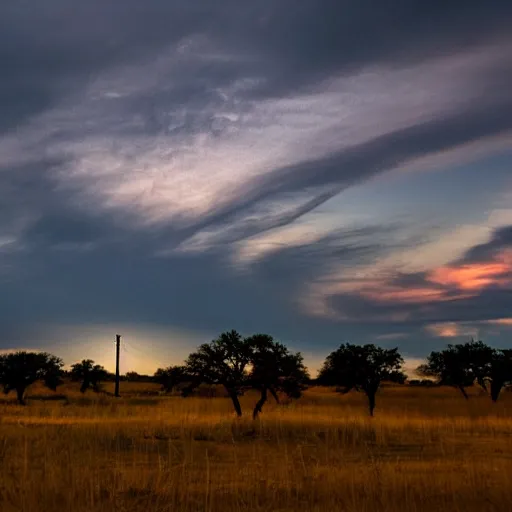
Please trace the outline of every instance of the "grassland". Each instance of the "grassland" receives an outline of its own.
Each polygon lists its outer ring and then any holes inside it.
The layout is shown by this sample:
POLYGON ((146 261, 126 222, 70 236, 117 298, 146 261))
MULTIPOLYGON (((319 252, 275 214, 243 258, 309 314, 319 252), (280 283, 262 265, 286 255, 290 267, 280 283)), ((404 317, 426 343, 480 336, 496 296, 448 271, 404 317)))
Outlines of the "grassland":
POLYGON ((248 411, 256 396, 243 397, 248 418, 234 419, 229 398, 161 397, 150 384, 124 384, 122 399, 90 394, 82 396, 72 387, 59 391, 68 397, 63 401, 45 391, 32 390, 28 407, 20 407, 9 397, 0 403, 0 511, 146 512, 173 511, 346 511, 355 512, 436 511, 512 511, 512 393, 505 393, 496 405, 474 388, 470 401, 465 401, 454 389, 440 388, 385 387, 379 394, 375 419, 368 418, 363 395, 355 393, 341 396, 323 388, 310 389, 301 400, 281 406, 267 405, 259 422, 251 422, 248 411))

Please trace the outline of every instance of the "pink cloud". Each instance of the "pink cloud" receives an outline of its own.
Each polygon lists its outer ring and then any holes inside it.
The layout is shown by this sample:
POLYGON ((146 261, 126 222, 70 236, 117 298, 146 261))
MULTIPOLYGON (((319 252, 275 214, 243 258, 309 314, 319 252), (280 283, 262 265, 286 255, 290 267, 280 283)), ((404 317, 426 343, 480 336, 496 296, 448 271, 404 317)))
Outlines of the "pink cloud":
POLYGON ((424 287, 414 288, 403 288, 392 286, 383 287, 385 288, 369 291, 364 291, 362 294, 366 297, 378 301, 388 302, 387 301, 410 303, 419 303, 430 302, 434 300, 445 300, 445 294, 444 290, 440 289, 424 287))
POLYGON ((437 337, 449 338, 453 338, 461 336, 471 336, 475 337, 478 335, 478 331, 475 327, 464 325, 463 323, 449 322, 438 323, 432 324, 426 327, 426 330, 431 334, 437 337))
POLYGON ((512 318, 503 318, 499 319, 487 320, 486 323, 494 325, 509 327, 512 327, 512 318))
POLYGON ((394 302, 423 304, 448 300, 468 298, 473 296, 483 289, 490 286, 507 286, 512 285, 512 251, 504 251, 490 261, 457 265, 448 265, 437 268, 428 273, 425 280, 425 284, 418 286, 406 287, 394 284, 391 280, 376 280, 366 283, 358 289, 358 293, 367 298, 380 302, 394 302))
POLYGON ((478 290, 494 284, 507 284, 511 279, 511 268, 506 262, 490 262, 488 263, 479 263, 464 265, 457 267, 441 267, 433 271, 429 277, 430 281, 446 286, 454 286, 462 290, 478 290))
MULTIPOLYGON (((512 326, 512 318, 503 318, 499 319, 484 320, 468 322, 443 322, 431 324, 425 327, 425 330, 434 336, 446 338, 453 338, 463 336, 470 336, 475 338, 479 337, 479 333, 482 326, 495 326, 508 328, 512 326)), ((499 334, 499 331, 491 331, 484 329, 487 334, 494 332, 494 334, 499 334)))

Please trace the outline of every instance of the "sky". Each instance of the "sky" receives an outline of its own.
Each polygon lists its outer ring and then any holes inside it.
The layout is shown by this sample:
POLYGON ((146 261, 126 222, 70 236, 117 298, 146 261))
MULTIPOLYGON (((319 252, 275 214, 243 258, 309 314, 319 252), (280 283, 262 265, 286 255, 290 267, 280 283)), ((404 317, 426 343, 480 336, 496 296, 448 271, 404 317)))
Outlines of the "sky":
POLYGON ((153 372, 157 367, 180 363, 196 346, 234 328, 245 335, 265 331, 301 353, 313 371, 340 343, 372 343, 401 349, 411 367, 433 350, 475 337, 497 347, 512 347, 512 3, 508 0, 473 1, 421 0, 214 0, 125 0, 121 3, 110 0, 5 0, 0 3, 0 350, 26 349, 51 351, 71 364, 87 356, 112 369, 115 333, 122 334, 121 371, 153 372))

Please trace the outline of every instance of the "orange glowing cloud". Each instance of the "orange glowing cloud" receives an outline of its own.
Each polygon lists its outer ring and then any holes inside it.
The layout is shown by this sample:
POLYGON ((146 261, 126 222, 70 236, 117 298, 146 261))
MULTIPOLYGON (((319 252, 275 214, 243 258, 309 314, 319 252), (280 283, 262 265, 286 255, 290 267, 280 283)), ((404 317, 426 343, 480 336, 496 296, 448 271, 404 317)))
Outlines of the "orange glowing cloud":
POLYGON ((457 325, 453 323, 448 323, 444 324, 434 324, 428 327, 428 330, 433 334, 440 337, 457 337, 460 333, 457 325))
POLYGON ((427 286, 406 288, 394 285, 388 281, 383 279, 373 279, 363 280, 359 279, 341 283, 337 287, 337 292, 351 293, 355 293, 365 298, 376 301, 394 301, 408 303, 421 303, 444 299, 445 292, 441 287, 427 286))
POLYGON ((471 336, 476 337, 478 334, 478 329, 473 326, 464 325, 464 323, 447 322, 438 323, 432 324, 426 327, 426 330, 433 335, 438 337, 449 338, 453 338, 461 336, 471 336))
MULTIPOLYGON (((415 283, 410 285, 401 283, 393 269, 386 271, 369 268, 350 279, 340 279, 335 276, 331 279, 317 283, 304 306, 311 314, 341 319, 341 314, 329 306, 327 298, 338 295, 353 295, 378 303, 385 304, 416 306, 425 309, 437 303, 471 298, 477 296, 480 291, 490 286, 512 287, 512 250, 505 250, 486 262, 445 265, 431 270, 415 283)), ((449 338, 465 335, 474 335, 474 329, 462 328, 459 323, 444 323, 431 325, 426 329, 436 336, 449 338)), ((411 318, 411 311, 386 312, 385 320, 401 323, 411 318)), ((512 318, 505 318, 488 322, 504 327, 512 327, 512 318)), ((488 321, 483 320, 475 323, 483 324, 488 321)), ((343 316, 344 321, 350 318, 343 316)))
POLYGON ((379 281, 372 283, 372 287, 365 287, 359 290, 360 294, 373 300, 382 301, 394 301, 408 303, 423 303, 466 298, 472 297, 481 290, 491 285, 506 286, 512 284, 512 251, 505 251, 495 257, 492 261, 439 267, 427 274, 424 285, 407 288, 395 285, 390 281, 379 281))
POLYGON ((362 292, 362 295, 368 298, 379 301, 395 301, 409 303, 416 303, 429 302, 433 300, 443 300, 445 294, 444 290, 440 289, 424 287, 425 288, 402 288, 390 286, 383 287, 385 288, 370 291, 368 290, 362 292))
POLYGON ((485 322, 491 324, 495 325, 508 327, 512 327, 512 318, 502 318, 500 319, 489 320, 485 322))
POLYGON ((479 263, 463 265, 459 267, 441 267, 435 270, 429 275, 429 281, 446 286, 454 286, 462 290, 478 290, 494 284, 506 284, 510 279, 510 273, 512 269, 504 262, 491 262, 487 263, 479 263))
POLYGON ((425 330, 435 337, 451 338, 466 336, 470 336, 476 339, 479 335, 479 332, 487 326, 512 327, 512 318, 502 318, 498 319, 482 320, 469 322, 465 321, 459 322, 443 322, 431 324, 425 327, 425 330))

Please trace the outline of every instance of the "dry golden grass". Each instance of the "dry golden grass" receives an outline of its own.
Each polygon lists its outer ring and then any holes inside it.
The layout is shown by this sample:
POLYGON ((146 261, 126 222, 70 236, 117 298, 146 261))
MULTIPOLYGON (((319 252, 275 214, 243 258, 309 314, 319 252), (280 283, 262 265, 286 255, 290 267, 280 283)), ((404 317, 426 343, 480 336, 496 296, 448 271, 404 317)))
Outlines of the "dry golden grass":
POLYGON ((467 403, 455 390, 385 387, 379 394, 375 419, 368 419, 363 396, 354 392, 344 397, 322 388, 309 390, 301 400, 284 406, 267 405, 259 422, 252 423, 248 414, 256 396, 243 397, 248 418, 234 419, 229 399, 164 397, 156 395, 156 386, 122 383, 123 399, 87 394, 83 397, 73 388, 58 390, 69 398, 54 401, 47 391, 32 390, 28 407, 19 407, 9 398, 0 404, 0 511, 148 512, 173 511, 348 511, 352 512, 479 511, 512 511, 512 393, 505 393, 496 405, 475 390, 467 403))

